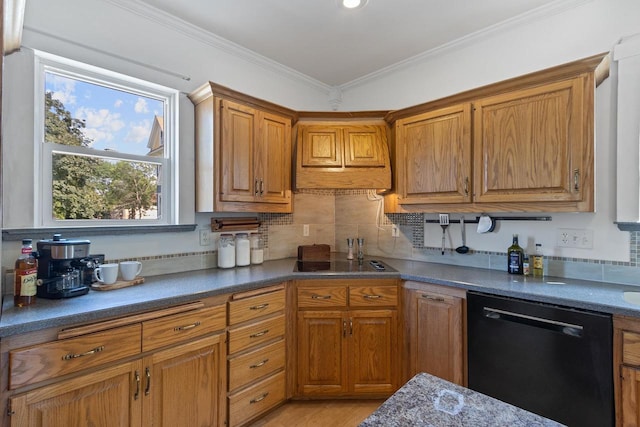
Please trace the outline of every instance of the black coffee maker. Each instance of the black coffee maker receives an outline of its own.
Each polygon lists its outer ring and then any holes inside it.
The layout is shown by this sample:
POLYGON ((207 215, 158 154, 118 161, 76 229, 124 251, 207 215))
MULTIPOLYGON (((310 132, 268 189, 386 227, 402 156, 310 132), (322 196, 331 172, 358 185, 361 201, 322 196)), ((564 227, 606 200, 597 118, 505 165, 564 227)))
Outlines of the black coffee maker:
POLYGON ((90 240, 79 240, 63 239, 60 234, 54 234, 53 239, 40 240, 37 244, 38 276, 37 297, 56 299, 79 296, 88 293, 93 279, 93 271, 99 262, 96 256, 89 256, 90 240))

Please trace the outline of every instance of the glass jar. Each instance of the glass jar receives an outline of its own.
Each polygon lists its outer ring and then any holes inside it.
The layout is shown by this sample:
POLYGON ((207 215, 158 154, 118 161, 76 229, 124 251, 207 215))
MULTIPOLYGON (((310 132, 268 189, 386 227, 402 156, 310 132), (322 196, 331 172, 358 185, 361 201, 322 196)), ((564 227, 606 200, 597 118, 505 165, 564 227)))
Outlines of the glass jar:
POLYGON ((236 263, 236 254, 234 236, 230 234, 225 233, 220 235, 218 242, 218 268, 230 268, 235 267, 236 263))
POLYGON ((252 233, 250 237, 251 243, 251 264, 262 264, 264 260, 264 244, 263 239, 261 233, 252 233))
POLYGON ((250 243, 249 238, 247 233, 237 233, 236 236, 235 246, 236 252, 236 266, 247 266, 251 264, 250 257, 250 243))

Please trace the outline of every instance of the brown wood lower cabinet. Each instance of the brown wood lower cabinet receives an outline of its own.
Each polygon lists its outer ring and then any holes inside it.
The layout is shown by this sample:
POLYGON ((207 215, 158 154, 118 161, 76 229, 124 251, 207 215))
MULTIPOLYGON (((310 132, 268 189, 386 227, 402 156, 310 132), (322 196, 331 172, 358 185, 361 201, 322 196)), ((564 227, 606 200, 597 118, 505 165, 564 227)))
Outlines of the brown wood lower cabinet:
POLYGON ((257 291, 235 294, 229 303, 228 356, 228 399, 229 427, 245 425, 285 400, 286 392, 286 346, 285 331, 286 295, 284 283, 257 291))
POLYGON ((614 356, 614 391, 616 403, 616 425, 624 427, 640 427, 640 319, 622 316, 613 316, 614 334, 613 352, 614 356))
POLYGON ((465 291, 453 288, 416 282, 405 282, 405 311, 407 331, 405 347, 408 357, 408 369, 405 375, 405 381, 420 372, 425 372, 455 383, 461 385, 466 385, 465 364, 465 328, 464 311, 465 291))
MULTIPOLYGON (((2 357, 9 359, 8 385, 12 391, 3 390, 9 401, 9 426, 14 427, 64 427, 77 426, 116 427, 159 426, 170 427, 179 426, 192 427, 225 425, 226 416, 224 394, 226 384, 224 331, 226 314, 225 305, 206 307, 204 303, 198 302, 178 308, 171 308, 91 325, 83 325, 77 328, 78 336, 11 349, 11 342, 3 342, 2 357), (149 344, 150 351, 140 352, 144 342, 149 344), (127 324, 113 329, 113 324, 127 324)), ((69 330, 55 331, 52 334, 70 334, 69 330)), ((17 342, 28 342, 30 337, 19 337, 17 342)))
POLYGON ((399 383, 399 329, 396 306, 397 302, 397 284, 395 280, 355 280, 310 280, 297 282, 297 396, 304 397, 380 397, 391 395, 397 388, 399 383))

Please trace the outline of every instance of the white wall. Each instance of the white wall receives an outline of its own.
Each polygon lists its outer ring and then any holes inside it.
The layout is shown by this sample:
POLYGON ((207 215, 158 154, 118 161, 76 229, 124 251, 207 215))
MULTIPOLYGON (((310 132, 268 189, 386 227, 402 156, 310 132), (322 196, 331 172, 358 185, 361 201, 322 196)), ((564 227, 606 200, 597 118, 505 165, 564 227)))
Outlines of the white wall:
MULTIPOLYGON (((294 109, 305 110, 329 110, 325 87, 278 69, 237 57, 231 53, 102 0, 30 0, 27 4, 23 45, 107 68, 188 92, 208 80, 294 109), (191 77, 190 82, 137 64, 142 63, 191 77)), ((402 108, 608 50, 623 36, 640 32, 640 2, 636 0, 594 0, 584 2, 580 7, 526 24, 521 23, 418 61, 379 78, 344 87, 342 110, 369 110, 402 108)), ((468 232, 468 246, 476 250, 504 252, 512 232, 519 232, 525 241, 533 236, 557 256, 624 261, 629 260, 629 234, 619 231, 613 224, 615 211, 615 80, 610 78, 597 91, 596 214, 553 214, 553 223, 502 223, 497 233, 480 235, 468 232), (555 249, 555 230, 560 227, 593 229, 596 250, 555 249)), ((198 245, 196 233, 166 234, 92 238, 92 252, 105 252, 110 259, 209 250, 198 245)), ((9 132, 5 126, 4 152, 26 149, 33 144, 31 116, 24 111, 31 107, 29 92, 15 93, 11 89, 28 91, 31 81, 30 70, 22 65, 13 73, 5 75, 4 118, 13 124, 9 132)), ((190 166, 193 159, 193 113, 188 101, 182 94, 180 129, 182 173, 181 188, 185 198, 181 202, 181 222, 196 222, 201 227, 207 227, 211 214, 193 214, 193 178, 190 166)), ((33 166, 26 154, 22 161, 16 160, 9 169, 4 157, 5 187, 5 211, 15 204, 22 211, 33 210, 29 200, 18 200, 13 189, 25 185, 13 173, 33 166)), ((439 245, 438 226, 428 233, 434 247, 439 245)), ((8 68, 20 62, 22 53, 7 57, 8 68)), ((17 215, 5 217, 5 227, 16 226, 17 215)), ((13 255, 14 244, 6 244, 3 251, 13 255)))

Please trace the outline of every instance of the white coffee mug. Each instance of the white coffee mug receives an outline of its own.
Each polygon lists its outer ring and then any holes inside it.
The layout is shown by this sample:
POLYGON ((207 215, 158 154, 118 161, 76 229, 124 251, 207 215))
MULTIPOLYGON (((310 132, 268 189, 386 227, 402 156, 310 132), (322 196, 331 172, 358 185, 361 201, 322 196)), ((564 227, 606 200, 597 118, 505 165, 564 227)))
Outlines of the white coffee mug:
POLYGON ((137 261, 125 261, 120 263, 120 268, 122 279, 128 281, 133 280, 140 274, 142 270, 142 266, 141 262, 137 261))
POLYGON ((116 282, 118 274, 118 264, 103 264, 98 267, 94 269, 94 278, 98 281, 105 284, 112 284, 116 282))

